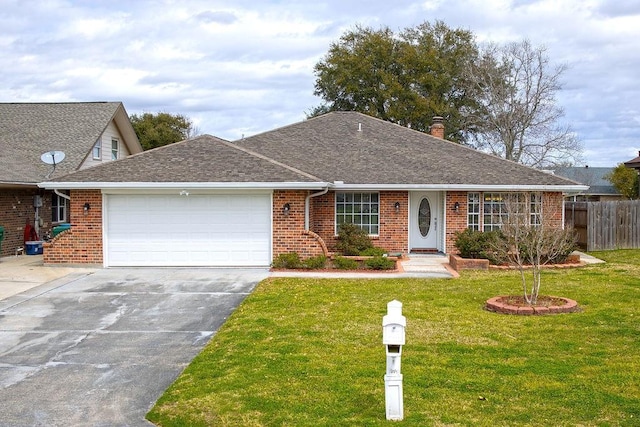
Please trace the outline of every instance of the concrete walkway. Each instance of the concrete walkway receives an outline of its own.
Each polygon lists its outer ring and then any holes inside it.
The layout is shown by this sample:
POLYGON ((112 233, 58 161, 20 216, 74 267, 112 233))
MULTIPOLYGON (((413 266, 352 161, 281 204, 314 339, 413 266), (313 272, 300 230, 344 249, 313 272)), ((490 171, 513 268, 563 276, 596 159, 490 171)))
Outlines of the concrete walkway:
POLYGON ((95 272, 98 268, 94 267, 44 266, 42 255, 21 255, 0 258, 0 300, 10 297, 55 281, 71 274, 78 277, 95 272))
MULTIPOLYGON (((44 266, 42 255, 22 255, 0 258, 0 301, 14 295, 18 295, 29 290, 34 290, 25 294, 25 298, 31 297, 34 292, 44 292, 48 289, 54 288, 65 281, 69 281, 100 270, 100 266, 44 266)), ((411 254, 400 260, 401 270, 394 272, 372 272, 368 273, 354 272, 285 271, 276 271, 270 272, 270 277, 302 277, 325 278, 445 278, 456 278, 460 275, 448 265, 449 259, 447 255, 441 254, 411 254)), ((581 256, 581 261, 587 264, 601 263, 605 262, 585 253, 576 251, 581 256)))
POLYGON ((592 256, 579 251, 574 251, 573 254, 578 254, 580 257, 580 261, 585 263, 586 264, 592 264, 605 263, 605 261, 604 261, 592 256))
MULTIPOLYGON (((102 266, 58 266, 44 265, 42 255, 21 255, 0 258, 0 302, 9 297, 25 293, 24 298, 30 298, 36 293, 42 293, 61 284, 92 273, 101 270, 102 266)), ((270 272, 271 277, 311 277, 334 278, 445 278, 458 277, 457 273, 448 266, 448 256, 442 254, 424 255, 417 255, 413 254, 404 258, 400 261, 401 271, 391 273, 381 272, 362 273, 358 272, 321 272, 307 271, 301 272, 270 272)))

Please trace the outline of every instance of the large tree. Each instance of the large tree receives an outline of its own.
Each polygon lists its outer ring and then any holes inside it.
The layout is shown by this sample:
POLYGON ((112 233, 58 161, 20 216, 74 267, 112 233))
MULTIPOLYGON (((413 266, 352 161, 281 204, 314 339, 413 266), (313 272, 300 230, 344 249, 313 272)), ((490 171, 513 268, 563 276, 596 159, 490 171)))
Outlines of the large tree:
POLYGON ((196 135, 197 131, 190 119, 180 114, 172 114, 164 112, 160 112, 156 114, 146 113, 139 115, 134 114, 130 116, 130 120, 141 144, 144 150, 147 150, 177 142, 196 135))
POLYGON ((468 95, 475 100, 479 108, 467 112, 466 116, 472 131, 470 139, 476 147, 508 159, 536 167, 545 167, 562 164, 569 165, 579 161, 581 152, 579 141, 570 127, 561 123, 565 111, 557 104, 556 94, 562 88, 561 77, 566 69, 565 65, 552 66, 545 47, 533 47, 528 40, 501 45, 488 44, 481 49, 480 58, 465 70, 468 95))
POLYGON ((315 65, 316 80, 314 93, 325 101, 311 112, 311 116, 331 111, 357 111, 421 131, 427 131, 434 116, 442 116, 447 120, 446 138, 460 142, 468 129, 463 127, 463 112, 474 109, 474 101, 466 96, 463 71, 478 54, 473 34, 469 30, 452 29, 442 22, 438 21, 434 24, 426 22, 414 28, 407 29, 396 35, 389 28, 375 29, 358 27, 344 34, 338 42, 332 44, 326 56, 315 65))

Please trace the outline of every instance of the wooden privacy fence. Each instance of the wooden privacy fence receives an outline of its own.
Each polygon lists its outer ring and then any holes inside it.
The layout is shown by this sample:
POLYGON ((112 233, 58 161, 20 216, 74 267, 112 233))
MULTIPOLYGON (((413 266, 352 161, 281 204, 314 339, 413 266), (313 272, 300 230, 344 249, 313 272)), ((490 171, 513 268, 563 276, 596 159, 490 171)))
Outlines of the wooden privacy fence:
POLYGON ((589 251, 594 250, 633 249, 640 248, 640 200, 628 201, 582 202, 565 202, 565 225, 572 226, 577 232, 579 245, 589 251))

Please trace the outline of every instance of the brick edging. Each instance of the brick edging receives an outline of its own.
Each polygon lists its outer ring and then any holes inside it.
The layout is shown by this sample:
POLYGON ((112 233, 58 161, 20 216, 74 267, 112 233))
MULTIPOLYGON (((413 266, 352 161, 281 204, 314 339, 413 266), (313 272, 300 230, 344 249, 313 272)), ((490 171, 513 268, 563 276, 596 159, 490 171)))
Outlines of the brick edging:
POLYGON ((324 239, 314 232, 309 230, 303 230, 301 235, 306 235, 311 237, 315 239, 319 244, 322 250, 325 257, 329 257, 329 253, 328 248, 324 240, 324 239))
POLYGON ((521 307, 505 303, 503 300, 510 297, 504 295, 491 298, 485 302, 485 310, 503 314, 520 315, 542 315, 566 313, 571 313, 579 310, 578 303, 574 300, 568 298, 551 296, 549 298, 559 299, 565 301, 565 304, 558 306, 539 307, 533 306, 527 306, 521 307))

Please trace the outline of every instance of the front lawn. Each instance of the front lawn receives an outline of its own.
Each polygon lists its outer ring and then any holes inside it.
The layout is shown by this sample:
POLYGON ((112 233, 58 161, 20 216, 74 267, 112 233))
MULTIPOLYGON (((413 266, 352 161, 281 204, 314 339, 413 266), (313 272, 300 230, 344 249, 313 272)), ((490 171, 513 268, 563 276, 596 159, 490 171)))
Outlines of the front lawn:
POLYGON ((571 314, 526 317, 501 315, 482 310, 485 300, 495 295, 520 293, 518 272, 464 272, 460 279, 393 279, 347 280, 278 278, 263 281, 230 318, 203 351, 159 400, 147 418, 162 426, 386 426, 384 398, 385 357, 381 324, 387 302, 396 299, 403 303, 403 314, 407 317, 406 340, 402 360, 404 386, 404 426, 579 426, 640 426, 640 250, 593 253, 609 263, 580 268, 544 271, 541 293, 577 299, 583 311, 571 314))

